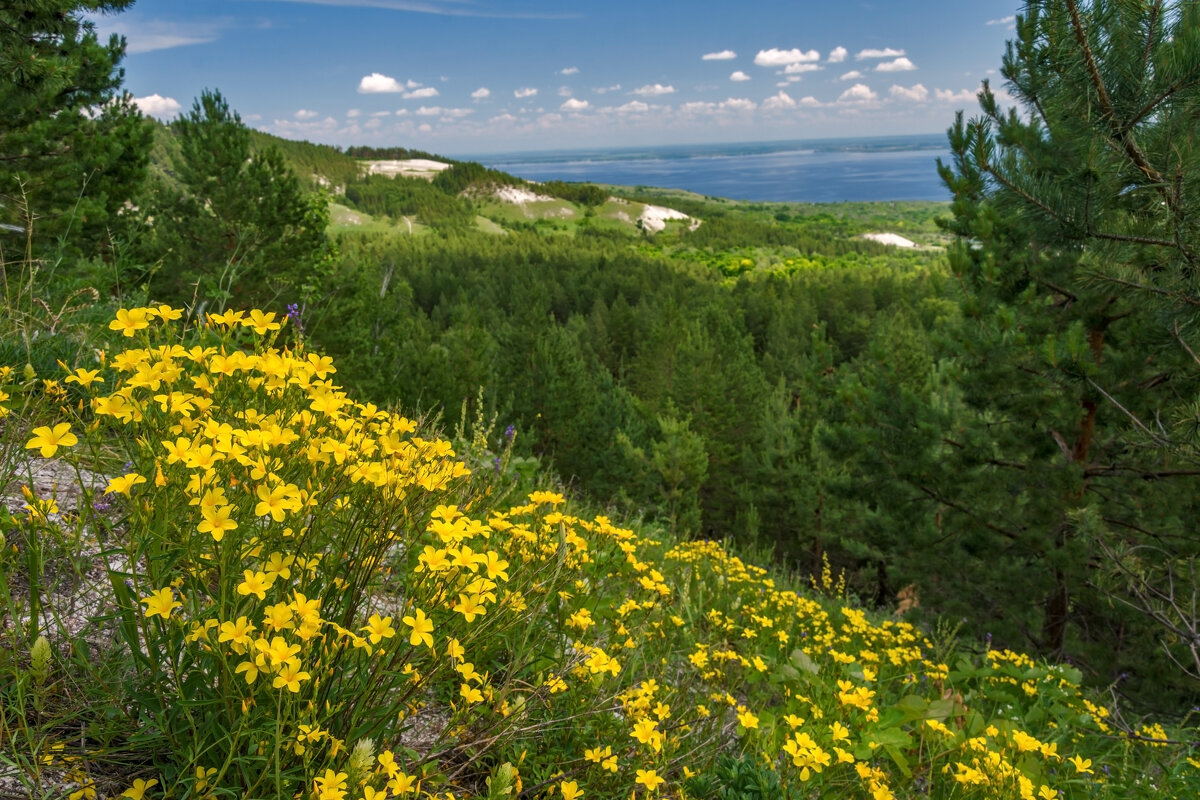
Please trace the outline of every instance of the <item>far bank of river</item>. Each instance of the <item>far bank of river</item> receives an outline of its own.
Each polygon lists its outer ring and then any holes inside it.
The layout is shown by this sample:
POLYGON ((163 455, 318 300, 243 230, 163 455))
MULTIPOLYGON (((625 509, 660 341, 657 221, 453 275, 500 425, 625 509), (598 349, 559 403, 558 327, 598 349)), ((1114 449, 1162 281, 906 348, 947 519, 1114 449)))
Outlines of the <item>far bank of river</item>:
POLYGON ((951 199, 935 168, 938 157, 947 162, 950 157, 944 134, 932 135, 676 146, 506 154, 470 157, 490 167, 533 181, 562 180, 682 189, 706 195, 753 201, 788 202, 893 201, 905 200, 944 201, 951 199))

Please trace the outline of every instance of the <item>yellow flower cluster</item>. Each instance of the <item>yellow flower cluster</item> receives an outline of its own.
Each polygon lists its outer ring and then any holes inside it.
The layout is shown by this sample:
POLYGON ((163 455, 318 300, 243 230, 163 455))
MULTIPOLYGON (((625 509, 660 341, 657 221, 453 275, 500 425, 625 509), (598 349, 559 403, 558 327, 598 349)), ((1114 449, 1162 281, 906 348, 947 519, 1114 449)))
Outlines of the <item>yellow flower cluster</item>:
MULTIPOLYGON (((428 435, 411 419, 352 399, 333 382, 334 364, 300 346, 277 346, 286 321, 266 311, 223 312, 185 333, 182 311, 160 306, 120 310, 110 327, 130 343, 97 370, 72 369, 67 380, 89 393, 97 423, 86 431, 65 422, 34 428, 25 447, 48 458, 78 444, 80 435, 120 435, 132 442, 131 464, 104 489, 130 530, 129 573, 114 580, 129 647, 160 685, 158 730, 195 726, 179 784, 159 791, 201 798, 269 791, 310 800, 375 800, 386 797, 461 797, 463 785, 521 792, 517 767, 550 736, 559 750, 538 792, 562 798, 687 796, 687 781, 709 779, 718 753, 729 752, 807 795, 893 799, 917 773, 930 796, 1046 800, 1099 779, 1093 760, 1076 751, 1078 731, 1058 722, 1080 719, 1097 732, 1111 733, 1105 709, 1082 698, 1071 674, 1008 651, 988 651, 979 666, 942 663, 919 629, 901 620, 871 617, 845 600, 845 583, 824 563, 812 597, 779 586, 765 569, 744 562, 711 540, 664 546, 600 517, 577 517, 562 494, 539 489, 505 510, 488 505, 487 493, 466 491, 468 470, 449 441, 428 435), (1039 709, 1041 728, 986 702, 990 691, 1039 709), (502 764, 488 778, 455 771, 491 747, 484 761, 502 764)), ((44 523, 58 507, 29 493, 29 518, 44 523)), ((141 779, 124 796, 150 797, 158 783, 141 779)), ((1169 739, 1162 727, 1145 726, 1138 735, 1154 744, 1169 739)))

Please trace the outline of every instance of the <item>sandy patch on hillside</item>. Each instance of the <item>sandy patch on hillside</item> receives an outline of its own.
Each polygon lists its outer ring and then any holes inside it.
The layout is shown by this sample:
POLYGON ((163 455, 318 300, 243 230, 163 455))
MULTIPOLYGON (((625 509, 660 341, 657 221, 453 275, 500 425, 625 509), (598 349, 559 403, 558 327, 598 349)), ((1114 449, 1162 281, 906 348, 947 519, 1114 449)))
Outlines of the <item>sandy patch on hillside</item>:
POLYGON ((554 201, 554 197, 538 194, 528 189, 515 186, 504 186, 499 188, 495 192, 495 196, 502 201, 519 205, 533 202, 554 201))
POLYGON ((520 206, 526 218, 535 219, 539 216, 546 218, 558 217, 563 218, 570 218, 575 216, 575 210, 568 205, 564 205, 558 208, 542 209, 540 215, 525 206, 530 203, 541 202, 559 203, 566 202, 553 197, 539 194, 526 188, 514 186, 504 186, 495 190, 495 196, 502 201, 520 206))
POLYGON ((913 248, 917 247, 915 242, 897 234, 891 233, 866 233, 861 237, 868 239, 884 244, 905 248, 913 248))
POLYGON ((367 175, 380 174, 392 177, 420 178, 431 179, 443 170, 448 169, 451 165, 447 163, 426 159, 406 159, 404 160, 384 160, 363 162, 367 175))
POLYGON ((644 229, 651 232, 658 232, 665 229, 667 220, 692 220, 689 229, 693 230, 699 226, 700 220, 694 220, 688 215, 673 209, 652 205, 645 205, 639 219, 644 229))

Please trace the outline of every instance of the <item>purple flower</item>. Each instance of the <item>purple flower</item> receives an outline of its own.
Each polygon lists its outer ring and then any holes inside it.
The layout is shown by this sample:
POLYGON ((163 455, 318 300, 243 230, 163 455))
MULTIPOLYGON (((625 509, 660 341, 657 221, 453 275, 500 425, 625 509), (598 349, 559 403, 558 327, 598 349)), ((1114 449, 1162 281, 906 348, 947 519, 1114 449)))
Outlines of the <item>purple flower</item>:
POLYGON ((506 427, 505 434, 506 438, 510 441, 514 438, 516 431, 514 425, 511 424, 506 427))
POLYGON ((498 474, 500 473, 501 467, 502 462, 500 457, 495 457, 493 460, 493 465, 494 471, 498 474))
POLYGON ((287 304, 287 317, 298 330, 303 330, 302 313, 300 307, 295 303, 287 304))

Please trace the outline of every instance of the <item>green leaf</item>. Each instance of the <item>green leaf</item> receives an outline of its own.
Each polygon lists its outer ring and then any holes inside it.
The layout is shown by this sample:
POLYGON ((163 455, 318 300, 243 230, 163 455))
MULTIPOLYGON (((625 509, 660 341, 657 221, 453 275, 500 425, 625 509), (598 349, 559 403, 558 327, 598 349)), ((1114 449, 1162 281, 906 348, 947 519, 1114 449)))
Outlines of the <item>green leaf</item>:
POLYGON ((897 702, 894 708, 902 712, 905 719, 909 721, 920 719, 926 716, 930 704, 928 700, 916 695, 907 695, 897 702))
POLYGON ((789 659, 794 666, 798 669, 808 672, 813 675, 819 674, 820 670, 819 666, 809 657, 807 653, 800 649, 796 649, 791 654, 789 659))

